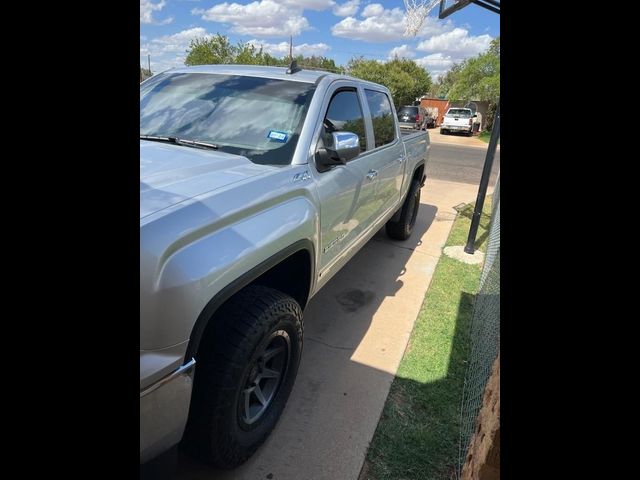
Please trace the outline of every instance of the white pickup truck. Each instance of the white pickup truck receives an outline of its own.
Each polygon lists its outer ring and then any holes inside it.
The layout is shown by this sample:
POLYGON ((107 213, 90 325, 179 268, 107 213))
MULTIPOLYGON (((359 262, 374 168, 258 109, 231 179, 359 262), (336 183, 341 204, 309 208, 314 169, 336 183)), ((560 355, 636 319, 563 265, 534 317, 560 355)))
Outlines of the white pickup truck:
POLYGON ((476 116, 470 108, 464 108, 452 107, 454 108, 449 108, 444 117, 443 123, 441 124, 440 131, 441 134, 446 134, 450 132, 466 132, 470 137, 473 133, 473 121, 476 116))

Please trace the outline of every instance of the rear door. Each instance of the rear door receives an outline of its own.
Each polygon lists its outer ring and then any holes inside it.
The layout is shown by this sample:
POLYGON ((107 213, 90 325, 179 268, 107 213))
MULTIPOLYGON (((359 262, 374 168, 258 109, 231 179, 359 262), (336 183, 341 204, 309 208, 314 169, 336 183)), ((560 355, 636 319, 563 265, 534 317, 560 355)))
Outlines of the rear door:
POLYGON ((375 195, 370 207, 374 214, 371 220, 373 222, 397 205, 399 201, 404 171, 404 158, 405 153, 397 124, 391 100, 385 91, 368 88, 363 89, 367 111, 366 119, 369 135, 369 150, 365 155, 368 159, 369 175, 373 175, 377 180, 375 195))

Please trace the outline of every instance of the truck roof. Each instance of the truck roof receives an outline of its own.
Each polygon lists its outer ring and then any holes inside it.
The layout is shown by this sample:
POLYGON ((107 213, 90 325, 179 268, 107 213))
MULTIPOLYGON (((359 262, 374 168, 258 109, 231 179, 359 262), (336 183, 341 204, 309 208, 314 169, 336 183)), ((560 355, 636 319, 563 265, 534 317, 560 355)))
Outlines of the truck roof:
POLYGON ((278 79, 308 83, 315 83, 321 78, 326 76, 335 79, 343 79, 355 81, 371 85, 380 86, 377 84, 353 77, 320 70, 309 70, 299 66, 300 70, 292 74, 286 73, 288 67, 280 67, 249 65, 238 65, 218 64, 216 65, 201 65, 197 66, 173 68, 164 72, 179 73, 198 73, 219 74, 249 76, 257 77, 278 79))

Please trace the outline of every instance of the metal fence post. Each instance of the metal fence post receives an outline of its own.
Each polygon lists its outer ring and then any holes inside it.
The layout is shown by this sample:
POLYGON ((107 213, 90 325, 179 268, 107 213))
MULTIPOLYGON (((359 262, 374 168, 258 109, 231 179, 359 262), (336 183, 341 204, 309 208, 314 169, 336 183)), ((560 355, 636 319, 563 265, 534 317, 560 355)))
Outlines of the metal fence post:
POLYGON ((493 124, 492 133, 488 147, 476 201, 466 246, 465 245, 464 251, 469 254, 473 254, 475 250, 474 244, 476 239, 479 224, 486 194, 488 184, 497 146, 497 142, 500 135, 500 103, 498 102, 497 108, 493 124))

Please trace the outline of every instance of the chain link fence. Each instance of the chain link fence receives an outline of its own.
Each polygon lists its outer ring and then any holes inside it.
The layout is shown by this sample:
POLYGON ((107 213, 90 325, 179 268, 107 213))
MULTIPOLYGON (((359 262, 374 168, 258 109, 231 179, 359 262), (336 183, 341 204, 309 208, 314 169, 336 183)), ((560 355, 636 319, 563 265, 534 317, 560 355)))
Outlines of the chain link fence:
POLYGON ((481 275, 479 291, 476 297, 470 333, 471 348, 468 368, 465 377, 463 389, 461 413, 461 428, 458 467, 458 477, 460 476, 465 460, 469 444, 475 430, 475 424, 477 416, 482 404, 485 386, 491 374, 492 365, 499 351, 500 345, 500 182, 498 177, 493 197, 491 224, 483 269, 481 275))

